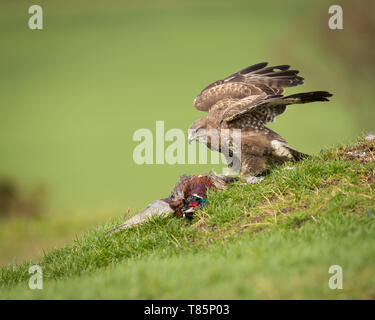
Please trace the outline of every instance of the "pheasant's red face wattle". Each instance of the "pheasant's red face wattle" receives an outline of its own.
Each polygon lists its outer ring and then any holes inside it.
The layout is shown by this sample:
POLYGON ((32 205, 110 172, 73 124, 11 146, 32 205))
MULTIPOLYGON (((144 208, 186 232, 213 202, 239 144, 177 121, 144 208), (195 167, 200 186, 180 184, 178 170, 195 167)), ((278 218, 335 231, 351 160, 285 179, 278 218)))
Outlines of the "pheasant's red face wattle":
POLYGON ((190 207, 193 207, 195 209, 199 209, 201 207, 199 203, 195 202, 191 202, 187 205, 190 207))

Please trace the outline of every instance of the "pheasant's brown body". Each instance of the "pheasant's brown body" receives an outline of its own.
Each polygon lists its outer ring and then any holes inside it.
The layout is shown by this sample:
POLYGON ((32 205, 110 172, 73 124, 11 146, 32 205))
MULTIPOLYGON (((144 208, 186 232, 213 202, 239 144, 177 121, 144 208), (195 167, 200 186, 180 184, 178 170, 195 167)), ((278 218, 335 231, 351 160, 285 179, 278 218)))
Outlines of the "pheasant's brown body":
POLYGON ((200 198, 206 198, 208 189, 222 189, 230 182, 234 181, 234 178, 227 177, 223 176, 217 176, 209 173, 209 174, 196 175, 192 176, 186 175, 181 175, 179 182, 175 185, 168 199, 163 199, 168 202, 172 210, 174 210, 176 216, 181 217, 183 216, 183 209, 186 204, 186 199, 190 196, 196 196, 200 198))

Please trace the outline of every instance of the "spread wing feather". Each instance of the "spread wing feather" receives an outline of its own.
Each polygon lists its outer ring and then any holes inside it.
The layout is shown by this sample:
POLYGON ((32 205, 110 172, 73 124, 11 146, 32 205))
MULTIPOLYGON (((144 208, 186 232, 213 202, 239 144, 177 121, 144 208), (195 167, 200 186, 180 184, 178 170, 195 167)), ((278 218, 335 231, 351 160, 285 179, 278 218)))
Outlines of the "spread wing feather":
MULTIPOLYGON (((286 106, 292 104, 300 104, 318 101, 330 101, 327 99, 333 95, 325 91, 316 91, 314 92, 302 93, 286 96, 277 95, 271 96, 262 101, 256 100, 246 106, 242 106, 240 111, 227 117, 223 117, 223 121, 227 123, 229 127, 242 128, 253 127, 257 129, 262 129, 266 123, 274 121, 275 117, 281 114, 286 110, 286 106)), ((234 103, 229 109, 238 109, 237 105, 243 103, 241 100, 234 103)))
POLYGON ((303 83, 303 78, 297 75, 299 71, 295 70, 289 70, 290 66, 288 65, 280 65, 271 67, 267 67, 267 63, 259 63, 243 69, 221 80, 216 81, 204 88, 194 101, 195 108, 202 111, 209 111, 212 106, 219 100, 227 98, 241 99, 253 95, 261 95, 265 98, 271 95, 278 95, 282 93, 284 88, 298 85, 303 83))

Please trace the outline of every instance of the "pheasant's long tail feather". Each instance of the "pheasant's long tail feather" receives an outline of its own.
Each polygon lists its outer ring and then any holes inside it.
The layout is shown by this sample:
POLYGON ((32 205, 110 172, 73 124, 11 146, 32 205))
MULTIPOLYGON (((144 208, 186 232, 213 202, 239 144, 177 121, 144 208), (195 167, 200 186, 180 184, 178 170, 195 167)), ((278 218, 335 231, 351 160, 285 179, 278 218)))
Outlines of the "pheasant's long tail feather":
POLYGON ((174 212, 169 206, 167 202, 163 200, 156 200, 148 205, 145 210, 129 219, 120 225, 109 231, 104 235, 106 236, 117 232, 124 229, 130 228, 134 226, 145 222, 151 219, 156 216, 168 216, 174 212))

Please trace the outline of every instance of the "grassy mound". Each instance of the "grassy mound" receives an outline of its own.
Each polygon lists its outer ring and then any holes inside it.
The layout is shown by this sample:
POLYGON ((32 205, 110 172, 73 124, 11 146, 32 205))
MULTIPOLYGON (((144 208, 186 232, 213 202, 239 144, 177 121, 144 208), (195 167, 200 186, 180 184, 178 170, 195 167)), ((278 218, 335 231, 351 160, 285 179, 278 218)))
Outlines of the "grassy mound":
POLYGON ((264 298, 375 298, 375 248, 374 244, 375 236, 375 142, 361 139, 352 145, 331 148, 298 163, 275 167, 261 184, 242 186, 237 182, 225 191, 209 194, 209 207, 197 213, 193 221, 171 217, 165 219, 157 218, 148 223, 121 232, 108 237, 103 237, 104 233, 122 221, 121 217, 86 233, 72 244, 49 252, 39 259, 11 265, 0 269, 0 298, 126 298, 133 299, 196 298, 241 299, 264 298), (43 268, 44 290, 32 290, 28 289, 29 266, 39 264, 43 268), (331 290, 327 284, 332 275, 327 272, 331 265, 340 265, 343 270, 343 290, 331 290))

